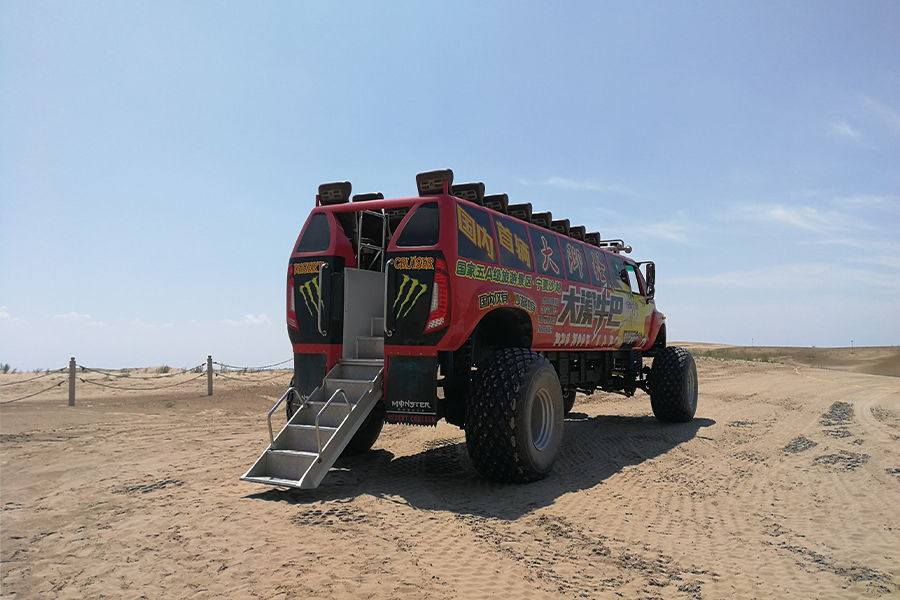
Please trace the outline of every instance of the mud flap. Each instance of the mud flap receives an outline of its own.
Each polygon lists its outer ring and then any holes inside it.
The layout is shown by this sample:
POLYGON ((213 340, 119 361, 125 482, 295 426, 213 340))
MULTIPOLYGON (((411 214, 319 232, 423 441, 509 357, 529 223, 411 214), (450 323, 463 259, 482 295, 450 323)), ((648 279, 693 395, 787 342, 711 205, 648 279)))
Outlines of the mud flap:
MULTIPOLYGON (((294 353, 294 374, 293 378, 294 386, 301 397, 308 397, 316 388, 321 386, 324 378, 327 372, 326 365, 326 354, 308 354, 294 353)), ((288 401, 292 402, 293 398, 288 401)))
POLYGON ((415 425, 437 425, 437 371, 438 363, 437 356, 389 356, 385 389, 387 413, 386 421, 390 423, 399 423, 415 425))

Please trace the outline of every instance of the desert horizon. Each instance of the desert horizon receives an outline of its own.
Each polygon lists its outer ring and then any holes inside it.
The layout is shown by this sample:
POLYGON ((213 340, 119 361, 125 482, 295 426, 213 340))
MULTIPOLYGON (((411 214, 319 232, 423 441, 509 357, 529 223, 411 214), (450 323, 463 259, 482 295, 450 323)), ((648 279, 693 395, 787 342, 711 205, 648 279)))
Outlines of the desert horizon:
MULTIPOLYGON (((370 453, 340 460, 316 490, 286 490, 242 482, 238 479, 267 445, 266 414, 289 382, 290 370, 216 374, 214 396, 206 396, 206 374, 169 371, 166 384, 196 378, 170 389, 134 391, 159 382, 156 366, 130 370, 128 379, 79 372, 79 377, 136 389, 115 389, 78 382, 76 407, 67 407, 67 373, 0 389, 2 597, 424 598, 721 598, 837 598, 886 597, 900 595, 900 397, 900 348, 790 349, 683 343, 696 357, 700 384, 699 409, 692 422, 668 426, 654 420, 647 395, 581 394, 565 423, 564 446, 551 476, 528 485, 501 485, 481 479, 468 461, 464 431, 443 422, 432 428, 387 425, 370 453), (16 403, 7 399, 53 384, 57 376, 62 386, 16 403)), ((0 384, 34 375, 6 373, 0 384)))

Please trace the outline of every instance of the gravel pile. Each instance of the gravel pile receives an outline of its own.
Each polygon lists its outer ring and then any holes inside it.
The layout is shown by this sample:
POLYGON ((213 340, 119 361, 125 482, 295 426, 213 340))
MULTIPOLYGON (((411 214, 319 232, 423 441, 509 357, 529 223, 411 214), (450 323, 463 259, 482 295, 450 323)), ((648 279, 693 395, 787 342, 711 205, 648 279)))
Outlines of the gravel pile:
POLYGON ((828 412, 823 414, 820 420, 821 424, 826 427, 849 424, 853 417, 854 412, 851 404, 844 402, 836 402, 830 407, 828 412))
POLYGON ((809 449, 817 445, 817 443, 803 436, 801 436, 791 441, 788 445, 783 448, 783 452, 794 453, 799 453, 809 449))
POLYGON ((815 463, 849 471, 855 470, 867 461, 870 455, 865 454, 860 454, 842 450, 835 454, 824 455, 816 458, 814 461, 815 463))

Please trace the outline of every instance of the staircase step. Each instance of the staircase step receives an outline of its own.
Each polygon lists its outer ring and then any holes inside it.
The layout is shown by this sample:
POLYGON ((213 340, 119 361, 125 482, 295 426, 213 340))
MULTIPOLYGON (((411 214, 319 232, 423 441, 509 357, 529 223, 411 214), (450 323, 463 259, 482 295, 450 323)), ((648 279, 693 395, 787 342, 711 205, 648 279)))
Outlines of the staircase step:
POLYGON ((357 337, 357 358, 383 358, 384 354, 384 337, 357 337))
MULTIPOLYGON (((348 411, 346 404, 341 400, 337 400, 326 408, 319 422, 320 426, 333 427, 338 427, 347 415, 348 411)), ((314 425, 316 417, 325 405, 325 402, 309 402, 296 412, 298 413, 292 420, 292 424, 297 424, 314 425)))
POLYGON ((268 476, 288 480, 301 480, 309 468, 318 458, 318 453, 289 450, 268 450, 266 453, 266 472, 268 476))
POLYGON ((300 481, 266 476, 245 476, 240 479, 249 482, 275 486, 294 487, 299 487, 300 481))
MULTIPOLYGON (((278 449, 283 449, 296 450, 317 453, 319 449, 319 442, 314 424, 289 424, 282 437, 280 436, 277 443, 278 449)), ((338 429, 335 427, 328 427, 320 425, 319 432, 321 436, 321 444, 324 447, 338 429)))
POLYGON ((384 362, 383 357, 371 359, 363 358, 343 358, 339 359, 339 363, 342 364, 354 365, 371 366, 384 367, 384 362))
MULTIPOLYGON (((355 379, 333 378, 328 377, 323 381, 325 394, 323 400, 329 400, 338 389, 343 391, 351 405, 356 403, 359 399, 361 395, 371 387, 371 381, 364 379, 355 379)), ((332 401, 332 405, 347 406, 343 398, 340 394, 332 401)))
POLYGON ((272 443, 241 478, 245 481, 269 485, 306 489, 316 488, 382 396, 383 384, 383 356, 372 359, 343 359, 327 375, 321 388, 317 388, 278 434, 272 443), (326 395, 326 388, 346 390, 348 400, 353 402, 350 407, 339 397, 329 404, 333 391, 326 395), (320 412, 318 435, 314 423, 320 412), (357 378, 345 376, 356 371, 357 378), (322 446, 319 453, 319 436, 322 446))
POLYGON ((384 317, 373 317, 371 323, 371 335, 374 337, 384 337, 384 327, 385 321, 384 317))
POLYGON ((373 381, 379 372, 384 366, 383 359, 340 359, 338 367, 329 374, 329 378, 340 379, 373 381))

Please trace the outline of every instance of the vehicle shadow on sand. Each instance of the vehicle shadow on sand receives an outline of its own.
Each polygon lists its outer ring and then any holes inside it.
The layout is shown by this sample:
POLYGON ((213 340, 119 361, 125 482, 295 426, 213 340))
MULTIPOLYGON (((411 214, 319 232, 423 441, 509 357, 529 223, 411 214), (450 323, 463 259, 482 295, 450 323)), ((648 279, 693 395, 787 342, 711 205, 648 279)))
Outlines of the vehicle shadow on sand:
POLYGON ((552 474, 546 479, 525 485, 493 483, 482 478, 471 465, 464 442, 436 440, 433 447, 413 455, 397 457, 387 450, 374 450, 359 456, 340 459, 316 490, 273 489, 246 496, 250 498, 304 505, 328 501, 346 501, 365 494, 377 496, 418 509, 450 512, 510 520, 553 503, 563 495, 599 485, 628 466, 637 465, 664 454, 695 437, 700 429, 716 424, 712 419, 696 418, 685 424, 662 424, 650 416, 598 416, 590 418, 581 413, 572 413, 566 418, 564 443, 552 474))

